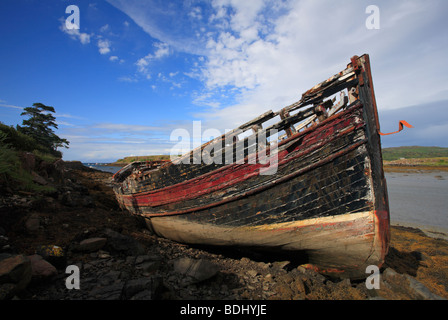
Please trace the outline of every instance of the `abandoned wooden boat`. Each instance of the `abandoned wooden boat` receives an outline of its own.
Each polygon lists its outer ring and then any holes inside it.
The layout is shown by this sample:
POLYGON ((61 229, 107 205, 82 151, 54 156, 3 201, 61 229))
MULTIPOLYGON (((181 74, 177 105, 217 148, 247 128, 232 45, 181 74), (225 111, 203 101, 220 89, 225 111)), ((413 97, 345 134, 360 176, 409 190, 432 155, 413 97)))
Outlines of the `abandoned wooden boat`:
POLYGON ((345 69, 304 93, 299 101, 276 112, 269 111, 257 118, 171 161, 163 162, 133 162, 114 175, 114 190, 120 206, 147 219, 148 226, 158 235, 181 243, 223 246, 235 246, 288 251, 293 255, 297 252, 305 252, 312 267, 324 274, 342 277, 366 277, 366 266, 383 264, 389 243, 389 214, 387 190, 383 170, 378 116, 368 55, 353 57, 345 69))

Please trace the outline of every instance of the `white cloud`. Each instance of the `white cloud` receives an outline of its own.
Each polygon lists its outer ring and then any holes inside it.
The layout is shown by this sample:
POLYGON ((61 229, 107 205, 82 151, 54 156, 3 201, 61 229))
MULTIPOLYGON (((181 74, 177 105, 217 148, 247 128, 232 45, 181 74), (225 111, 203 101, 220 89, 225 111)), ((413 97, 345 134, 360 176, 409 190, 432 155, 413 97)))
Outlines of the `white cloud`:
POLYGON ((151 79, 151 76, 149 68, 150 62, 154 61, 155 60, 159 60, 169 55, 170 53, 169 46, 165 43, 161 43, 159 42, 154 44, 155 49, 154 53, 150 53, 145 56, 146 57, 141 58, 135 63, 137 67, 138 72, 144 75, 147 79, 151 79))
POLYGON ((202 11, 200 7, 193 7, 189 13, 188 14, 191 18, 201 20, 202 18, 202 11))
POLYGON ((197 22, 202 20, 192 18, 189 14, 192 9, 187 1, 161 2, 157 0, 148 0, 144 1, 138 0, 107 0, 107 2, 119 9, 129 16, 136 24, 153 37, 175 49, 183 52, 200 53, 204 51, 204 47, 196 42, 201 41, 202 33, 197 33, 200 29, 192 31, 190 24, 192 20, 197 22))
POLYGON ((156 48, 156 50, 154 54, 154 58, 156 59, 160 59, 164 57, 169 55, 169 46, 165 43, 155 43, 154 45, 156 48))
POLYGON ((126 82, 131 83, 138 82, 138 81, 135 77, 131 76, 124 76, 117 79, 122 82, 126 82))
POLYGON ((104 33, 105 32, 109 30, 110 29, 109 24, 107 24, 105 25, 100 28, 100 31, 104 33))
POLYGON ((105 39, 99 39, 97 44, 99 49, 100 54, 107 54, 111 51, 110 48, 111 44, 109 40, 105 39))
POLYGON ((91 34, 80 32, 79 29, 68 29, 66 28, 65 19, 61 18, 60 21, 61 21, 60 30, 69 35, 72 39, 80 41, 83 45, 90 43, 91 34))
POLYGON ((57 125, 60 126, 65 126, 73 127, 77 126, 73 124, 65 121, 58 121, 60 120, 56 121, 57 125))
POLYGON ((157 127, 152 126, 132 125, 124 124, 104 123, 100 123, 102 124, 97 124, 92 126, 92 128, 97 129, 101 129, 110 130, 116 132, 121 132, 119 131, 126 132, 150 132, 154 130, 159 130, 159 128, 157 127))
MULTIPOLYGON (((77 29, 66 29, 65 21, 62 17, 60 20, 61 24, 60 26, 60 30, 67 34, 73 39, 79 41, 85 45, 90 43, 92 38, 94 39, 98 39, 97 44, 98 49, 100 54, 104 55, 111 52, 111 43, 109 39, 104 39, 102 35, 96 35, 93 33, 90 34, 81 32, 77 29)), ((110 29, 108 23, 100 28, 100 32, 103 33, 110 29)), ((117 59, 111 57, 109 60, 114 61, 119 58, 115 56, 117 59)), ((122 59, 120 62, 124 62, 122 59)))
POLYGON ((57 112, 55 116, 58 118, 64 118, 73 119, 84 120, 85 118, 77 116, 76 116, 69 114, 59 114, 57 112))
POLYGON ((3 107, 10 108, 23 110, 23 107, 13 105, 5 104, 0 104, 0 107, 3 107))
POLYGON ((153 57, 152 54, 148 54, 148 55, 144 57, 139 59, 136 63, 137 68, 138 72, 139 72, 145 75, 146 78, 149 79, 151 78, 150 72, 148 67, 149 65, 149 63, 153 57))

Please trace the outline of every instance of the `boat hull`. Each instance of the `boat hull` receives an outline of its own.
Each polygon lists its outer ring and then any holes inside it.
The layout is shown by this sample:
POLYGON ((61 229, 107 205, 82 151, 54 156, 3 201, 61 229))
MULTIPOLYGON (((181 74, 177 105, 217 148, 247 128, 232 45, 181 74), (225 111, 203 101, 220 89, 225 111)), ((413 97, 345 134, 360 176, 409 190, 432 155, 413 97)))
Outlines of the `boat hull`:
MULTIPOLYGON (((249 153, 240 163, 222 164, 195 164, 169 163, 145 176, 141 174, 118 184, 115 188, 117 199, 121 206, 133 213, 147 218, 148 224, 156 234, 182 243, 220 246, 247 247, 265 250, 282 250, 292 255, 305 253, 313 267, 320 272, 332 276, 356 278, 366 277, 366 267, 370 265, 381 266, 387 253, 389 240, 389 214, 386 184, 382 168, 381 149, 378 133, 377 114, 372 97, 373 87, 364 74, 362 85, 358 85, 357 98, 342 111, 330 116, 299 132, 290 132, 288 138, 279 142, 275 149, 270 148, 265 154, 268 161, 251 161, 249 153), (273 169, 272 174, 261 174, 273 169)), ((368 60, 363 62, 369 67, 368 60)))
POLYGON ((373 244, 379 239, 375 232, 379 222, 375 212, 361 212, 359 213, 282 223, 257 226, 230 227, 200 224, 177 217, 152 218, 150 222, 152 227, 158 235, 182 243, 229 247, 238 247, 287 253, 293 259, 297 256, 306 256, 308 264, 323 274, 334 277, 347 278, 362 278, 366 277, 365 269, 370 265, 377 265, 382 255, 381 247, 373 244))

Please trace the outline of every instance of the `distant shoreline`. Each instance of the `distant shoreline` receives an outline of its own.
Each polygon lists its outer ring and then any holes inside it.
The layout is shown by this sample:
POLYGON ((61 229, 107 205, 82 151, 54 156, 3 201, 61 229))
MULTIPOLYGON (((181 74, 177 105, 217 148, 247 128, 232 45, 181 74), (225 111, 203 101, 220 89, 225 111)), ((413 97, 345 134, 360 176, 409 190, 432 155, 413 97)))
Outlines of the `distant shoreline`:
POLYGON ((448 171, 448 167, 442 166, 423 166, 413 165, 415 166, 407 165, 409 166, 403 165, 390 165, 385 164, 383 167, 385 172, 401 172, 422 171, 448 171))
POLYGON ((435 238, 440 238, 446 240, 448 240, 448 229, 440 227, 433 226, 417 223, 405 221, 391 219, 390 223, 391 227, 403 227, 417 229, 421 231, 427 235, 428 237, 435 238))
POLYGON ((138 161, 149 161, 166 160, 170 160, 170 155, 152 155, 150 156, 134 156, 126 157, 122 159, 119 159, 114 162, 106 164, 103 165, 107 166, 112 166, 123 167, 133 162, 138 161))
POLYGON ((425 158, 403 159, 391 161, 383 161, 383 166, 385 171, 398 171, 421 170, 431 170, 444 171, 448 171, 448 163, 447 158, 444 157, 440 158, 425 158))

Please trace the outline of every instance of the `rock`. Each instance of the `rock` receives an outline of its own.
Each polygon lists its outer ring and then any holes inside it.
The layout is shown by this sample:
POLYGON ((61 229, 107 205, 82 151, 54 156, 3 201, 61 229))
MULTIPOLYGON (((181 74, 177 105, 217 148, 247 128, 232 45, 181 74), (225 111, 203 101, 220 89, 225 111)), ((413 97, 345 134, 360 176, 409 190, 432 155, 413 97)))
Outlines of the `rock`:
POLYGON ((21 154, 20 158, 22 162, 22 166, 27 172, 34 170, 36 162, 36 159, 34 154, 29 152, 25 152, 21 154))
POLYGON ((242 257, 240 260, 241 263, 246 264, 250 263, 250 259, 246 257, 242 257))
POLYGON ((306 276, 312 280, 314 284, 315 283, 324 283, 326 279, 323 275, 314 270, 312 265, 308 264, 304 264, 297 267, 297 271, 302 274, 306 276))
POLYGON ((300 296, 301 299, 304 299, 306 294, 306 290, 305 285, 301 278, 296 278, 293 285, 295 289, 295 290, 300 296))
POLYGON ((101 276, 97 278, 96 283, 97 284, 103 286, 107 286, 112 284, 116 282, 116 280, 120 278, 121 272, 119 271, 111 271, 105 274, 101 274, 101 276))
POLYGON ((383 276, 385 280, 386 279, 397 276, 398 275, 399 275, 396 271, 391 268, 387 268, 383 273, 382 276, 383 276))
POLYGON ((62 161, 62 159, 60 164, 58 162, 58 166, 59 165, 63 165, 64 168, 72 170, 85 170, 89 168, 85 166, 84 166, 81 161, 62 161))
POLYGON ((53 277, 54 276, 58 273, 56 268, 51 264, 47 261, 42 258, 42 256, 36 254, 34 255, 28 256, 29 259, 31 263, 32 275, 33 280, 41 281, 42 280, 46 280, 53 277))
POLYGON ((251 277, 256 277, 258 273, 256 270, 250 270, 246 272, 248 273, 247 274, 251 277))
POLYGON ((9 258, 13 255, 11 253, 3 252, 1 253, 0 254, 0 261, 4 260, 5 259, 9 258))
POLYGON ((281 269, 287 269, 287 267, 292 263, 289 261, 278 261, 273 263, 273 267, 281 269))
POLYGON ((14 255, 6 258, 0 261, 0 300, 9 299, 19 292, 25 289, 28 285, 31 280, 32 274, 31 264, 30 260, 26 257, 22 255, 14 255))
POLYGON ((68 190, 59 197, 60 202, 64 205, 70 207, 80 207, 78 206, 84 207, 91 208, 95 207, 95 204, 91 196, 83 194, 82 192, 72 191, 68 190))
POLYGON ((58 269, 62 269, 65 268, 66 264, 66 256, 64 251, 60 246, 52 245, 43 245, 36 248, 35 254, 40 255, 43 259, 47 261, 58 269))
POLYGON ((7 251, 9 247, 8 248, 9 244, 9 238, 1 234, 0 235, 0 252, 2 252, 7 251))
POLYGON ((151 290, 144 290, 140 292, 139 292, 130 298, 130 300, 153 300, 157 299, 156 297, 155 299, 151 290))
POLYGON ((90 293, 91 298, 97 299, 100 300, 118 300, 121 298, 124 285, 122 282, 119 282, 114 284, 102 287, 94 288, 90 293))
POLYGON ((123 235, 117 232, 110 229, 106 229, 104 234, 107 238, 107 242, 105 248, 107 250, 112 253, 120 253, 128 255, 142 255, 145 251, 143 246, 137 241, 133 238, 129 236, 123 235))
POLYGON ((33 182, 34 182, 41 185, 47 185, 48 183, 45 179, 35 172, 33 171, 30 173, 32 174, 32 178, 33 182))
POLYGON ((405 276, 409 281, 409 285, 412 290, 423 299, 426 300, 446 300, 446 299, 433 293, 424 285, 420 282, 414 278, 406 274, 405 276))
POLYGON ((3 300, 9 299, 13 297, 16 292, 17 294, 16 285, 12 283, 6 283, 4 284, 0 284, 0 301, 3 300))
POLYGON ((25 225, 26 229, 31 232, 33 232, 39 230, 40 226, 40 222, 39 217, 37 214, 33 214, 26 220, 25 225))
POLYGON ((92 238, 86 239, 80 242, 79 245, 74 248, 76 251, 87 252, 94 252, 99 250, 104 247, 104 246, 107 242, 107 238, 102 238, 98 237, 96 238, 92 238))
POLYGON ((158 294, 162 288, 162 281, 160 277, 151 277, 149 278, 142 278, 134 279, 127 281, 124 287, 123 294, 123 298, 127 299, 138 300, 149 300, 156 299, 158 294))
POLYGON ((216 265, 206 260, 196 260, 188 258, 179 258, 174 263, 174 270, 179 273, 184 275, 190 278, 195 282, 200 282, 211 278, 216 275, 219 269, 216 265))
POLYGON ((98 253, 98 258, 101 259, 107 259, 111 258, 111 256, 108 252, 101 250, 99 250, 98 253))
POLYGON ((151 261, 155 261, 160 260, 160 258, 156 256, 144 255, 140 255, 135 258, 134 262, 136 265, 141 264, 145 262, 151 261))
POLYGON ((160 261, 146 261, 142 263, 137 265, 136 264, 136 269, 141 270, 146 273, 151 273, 157 271, 160 267, 161 264, 160 261))

